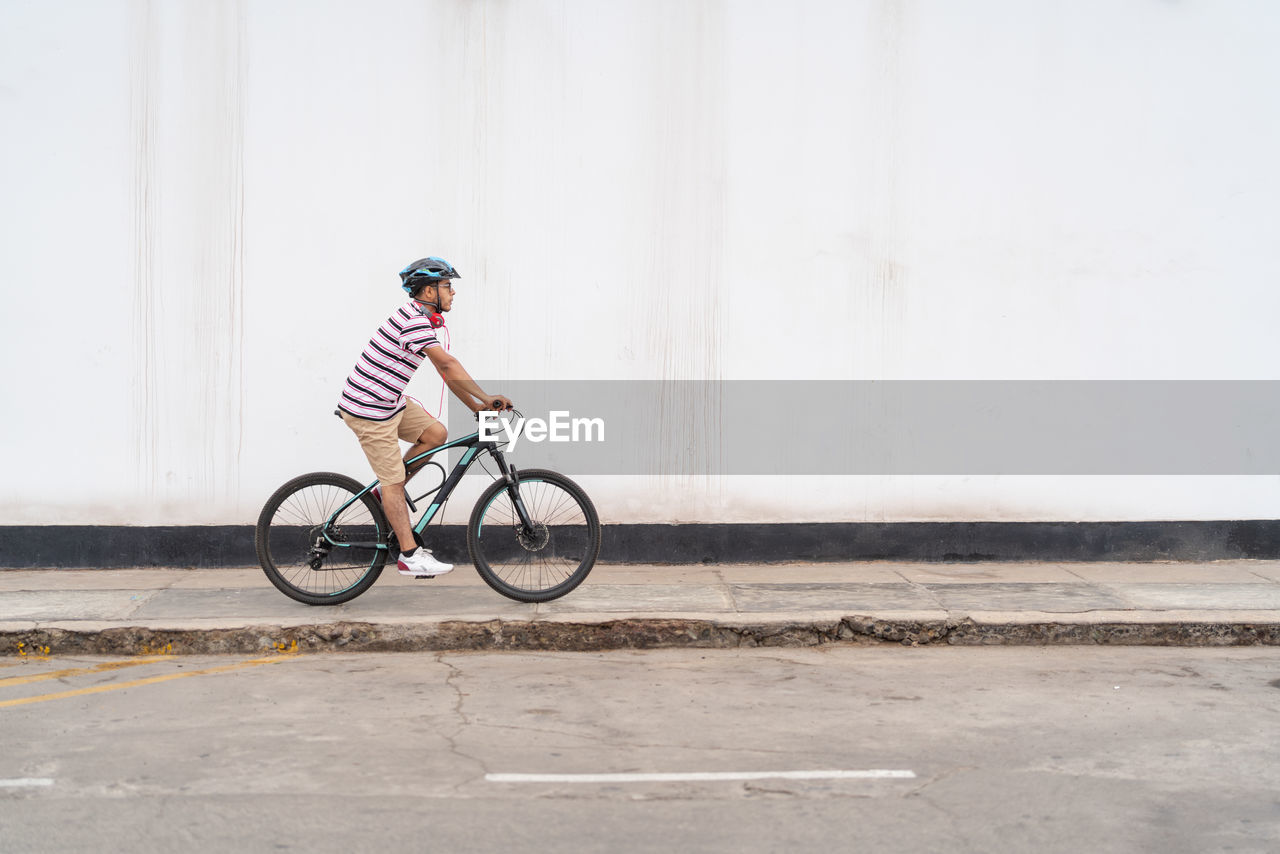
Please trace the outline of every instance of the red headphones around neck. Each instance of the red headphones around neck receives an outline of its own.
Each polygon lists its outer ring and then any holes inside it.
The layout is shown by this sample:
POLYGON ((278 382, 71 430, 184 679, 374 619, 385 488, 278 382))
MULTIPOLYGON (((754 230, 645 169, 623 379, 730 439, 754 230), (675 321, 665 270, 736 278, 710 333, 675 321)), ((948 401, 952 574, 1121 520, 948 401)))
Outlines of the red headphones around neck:
POLYGON ((436 303, 428 302, 421 300, 414 298, 418 304, 422 313, 428 320, 433 329, 441 328, 445 326, 445 320, 436 303))
MULTIPOLYGON (((445 326, 445 320, 442 313, 439 310, 439 306, 437 303, 418 300, 421 305, 432 309, 424 313, 434 330, 445 326)), ((437 288, 436 295, 439 300, 439 291, 438 282, 433 284, 437 288)))

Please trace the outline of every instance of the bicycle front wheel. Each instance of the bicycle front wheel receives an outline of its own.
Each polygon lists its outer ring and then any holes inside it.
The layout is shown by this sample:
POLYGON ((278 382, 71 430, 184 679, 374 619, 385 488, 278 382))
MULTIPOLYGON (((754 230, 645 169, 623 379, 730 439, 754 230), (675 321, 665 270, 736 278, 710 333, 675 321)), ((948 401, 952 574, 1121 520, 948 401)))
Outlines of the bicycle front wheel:
POLYGON ((532 531, 524 529, 507 483, 500 479, 487 488, 474 507, 467 529, 468 551, 479 574, 495 591, 521 602, 545 602, 567 594, 587 577, 598 555, 601 543, 601 526, 593 504, 582 489, 566 476, 548 470, 528 469, 517 473, 518 493, 534 526, 532 531))
POLYGON ((365 487, 350 477, 334 473, 314 473, 300 476, 283 485, 269 499, 260 514, 255 533, 257 556, 266 575, 281 592, 297 601, 312 605, 333 605, 349 601, 368 589, 377 580, 390 552, 375 545, 389 543, 393 534, 379 503, 368 493, 355 498, 365 487))

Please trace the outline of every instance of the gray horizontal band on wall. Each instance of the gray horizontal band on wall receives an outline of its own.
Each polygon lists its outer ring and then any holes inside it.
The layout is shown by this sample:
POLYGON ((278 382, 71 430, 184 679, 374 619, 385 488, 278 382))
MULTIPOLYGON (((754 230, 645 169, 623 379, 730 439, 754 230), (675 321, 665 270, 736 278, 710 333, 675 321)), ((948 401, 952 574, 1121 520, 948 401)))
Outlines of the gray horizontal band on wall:
MULTIPOLYGON (((1280 520, 1225 520, 1213 521, 1115 522, 958 522, 606 525, 600 561, 618 563, 732 563, 882 560, 921 561, 1204 561, 1238 559, 1280 559, 1280 520)), ((0 526, 0 568, 226 567, 256 565, 252 526, 0 526)), ((432 527, 430 545, 443 560, 469 565, 463 525, 432 527)))
MULTIPOLYGON (((528 419, 529 432, 514 441, 522 467, 548 468, 571 475, 1124 475, 1280 475, 1280 381, 1053 381, 921 380, 899 381, 738 380, 698 381, 492 381, 483 384, 509 396, 528 419)), ((450 428, 455 437, 474 430, 472 413, 451 398, 450 428)))

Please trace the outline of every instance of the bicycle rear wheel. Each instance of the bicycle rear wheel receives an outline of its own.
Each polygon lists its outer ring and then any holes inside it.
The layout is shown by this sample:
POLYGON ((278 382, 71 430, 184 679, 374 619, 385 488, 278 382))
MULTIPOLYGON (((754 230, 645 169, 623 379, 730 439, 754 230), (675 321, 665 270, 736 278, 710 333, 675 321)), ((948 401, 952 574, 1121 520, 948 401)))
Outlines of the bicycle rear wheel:
POLYGON ((601 526, 593 503, 576 483, 563 475, 547 470, 531 469, 518 472, 518 492, 535 527, 532 532, 524 531, 506 481, 498 480, 485 490, 472 511, 467 530, 468 551, 479 574, 495 591, 521 602, 545 602, 567 594, 587 577, 598 555, 601 543, 601 526))
POLYGON ((265 574, 280 591, 294 600, 312 605, 334 605, 353 599, 374 584, 388 558, 389 550, 372 547, 376 543, 388 544, 394 535, 380 505, 369 492, 352 501, 365 487, 347 475, 323 472, 302 475, 281 486, 267 501, 259 517, 255 534, 256 552, 265 574), (327 538, 337 543, 371 544, 363 547, 345 547, 328 543, 327 538), (330 517, 350 502, 329 524, 330 517))

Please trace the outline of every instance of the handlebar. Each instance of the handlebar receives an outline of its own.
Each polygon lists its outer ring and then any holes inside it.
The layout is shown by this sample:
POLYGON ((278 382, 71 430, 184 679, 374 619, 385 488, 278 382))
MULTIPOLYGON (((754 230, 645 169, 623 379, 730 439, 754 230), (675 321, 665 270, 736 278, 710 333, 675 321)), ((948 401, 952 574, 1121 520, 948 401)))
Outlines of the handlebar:
MULTIPOLYGON (((504 410, 500 404, 493 406, 491 410, 482 410, 485 411, 492 411, 509 412, 518 420, 523 419, 523 414, 513 406, 504 410)), ((472 414, 476 420, 479 420, 480 411, 477 411, 472 414)))

